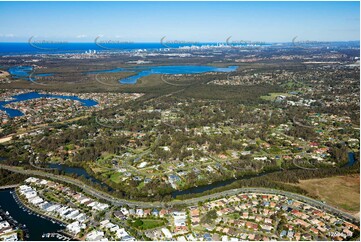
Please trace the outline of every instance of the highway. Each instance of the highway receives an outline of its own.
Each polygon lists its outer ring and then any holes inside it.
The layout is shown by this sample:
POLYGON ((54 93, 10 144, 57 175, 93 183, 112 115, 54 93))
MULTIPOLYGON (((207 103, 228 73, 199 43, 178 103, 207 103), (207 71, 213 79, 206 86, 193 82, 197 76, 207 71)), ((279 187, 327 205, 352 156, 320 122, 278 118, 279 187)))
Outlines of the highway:
POLYGON ((43 171, 37 170, 26 170, 21 167, 11 166, 0 164, 0 168, 30 176, 34 176, 43 177, 77 186, 83 190, 83 192, 99 199, 102 199, 114 205, 119 206, 127 205, 132 207, 151 208, 157 208, 169 206, 186 205, 186 206, 193 205, 210 200, 226 196, 230 196, 242 193, 248 193, 269 194, 282 195, 297 200, 302 201, 312 206, 344 218, 346 220, 359 224, 359 220, 351 215, 318 200, 314 199, 298 194, 280 190, 267 188, 261 188, 257 187, 253 188, 239 188, 216 193, 199 197, 192 198, 184 200, 173 200, 165 203, 161 202, 148 202, 120 199, 102 191, 100 191, 86 184, 79 180, 66 176, 57 175, 43 171))

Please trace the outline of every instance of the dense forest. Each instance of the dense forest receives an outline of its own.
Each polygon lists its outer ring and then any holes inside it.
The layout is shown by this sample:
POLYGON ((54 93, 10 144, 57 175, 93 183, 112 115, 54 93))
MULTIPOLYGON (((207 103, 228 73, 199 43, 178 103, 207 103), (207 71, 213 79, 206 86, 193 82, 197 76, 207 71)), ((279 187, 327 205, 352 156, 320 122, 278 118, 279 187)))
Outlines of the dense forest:
POLYGON ((0 186, 12 185, 15 184, 21 183, 28 177, 26 176, 18 173, 14 173, 10 171, 2 169, 0 169, 0 186))

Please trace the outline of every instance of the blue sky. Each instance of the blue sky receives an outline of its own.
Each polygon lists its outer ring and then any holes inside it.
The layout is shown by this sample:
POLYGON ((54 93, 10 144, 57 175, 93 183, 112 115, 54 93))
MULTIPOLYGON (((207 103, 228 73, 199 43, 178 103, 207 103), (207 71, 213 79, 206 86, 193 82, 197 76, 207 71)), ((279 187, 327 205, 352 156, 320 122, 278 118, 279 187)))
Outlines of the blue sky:
POLYGON ((104 41, 109 40, 143 42, 158 42, 165 35, 168 40, 210 42, 222 42, 232 35, 232 41, 241 41, 290 42, 295 35, 299 41, 334 41, 359 40, 360 32, 360 2, 100 2, 0 2, 1 13, 0 18, 0 42, 25 42, 32 36, 36 36, 37 40, 46 40, 78 42, 92 42, 97 36, 101 36, 104 41))

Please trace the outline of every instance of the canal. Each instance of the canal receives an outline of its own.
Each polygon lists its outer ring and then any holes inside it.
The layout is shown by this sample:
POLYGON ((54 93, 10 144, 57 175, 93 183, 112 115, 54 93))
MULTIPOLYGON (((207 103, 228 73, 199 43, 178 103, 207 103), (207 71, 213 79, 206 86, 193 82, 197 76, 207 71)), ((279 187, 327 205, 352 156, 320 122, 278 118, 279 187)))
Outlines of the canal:
POLYGON ((14 190, 12 189, 0 190, 0 206, 4 211, 8 211, 12 218, 21 224, 26 225, 26 231, 29 236, 26 240, 37 241, 50 241, 48 240, 56 241, 60 241, 55 238, 42 238, 43 233, 53 233, 66 228, 62 226, 47 219, 40 217, 39 215, 32 212, 31 213, 20 207, 21 205, 17 203, 13 195, 14 190))

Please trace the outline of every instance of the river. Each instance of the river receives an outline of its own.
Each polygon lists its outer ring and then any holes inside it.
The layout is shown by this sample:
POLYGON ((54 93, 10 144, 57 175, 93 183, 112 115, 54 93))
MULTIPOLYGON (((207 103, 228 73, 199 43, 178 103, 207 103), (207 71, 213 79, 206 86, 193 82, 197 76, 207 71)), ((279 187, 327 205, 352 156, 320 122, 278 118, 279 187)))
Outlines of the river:
MULTIPOLYGON (((182 190, 177 190, 172 192, 171 195, 174 198, 179 195, 191 194, 195 194, 200 193, 220 187, 231 184, 236 181, 242 179, 249 179, 249 178, 262 176, 271 173, 269 172, 264 172, 259 174, 251 176, 246 176, 238 179, 234 178, 228 179, 229 180, 215 182, 211 184, 194 187, 188 189, 182 190)), ((47 167, 50 168, 56 169, 69 175, 72 174, 76 174, 77 176, 81 176, 96 184, 100 184, 103 186, 107 187, 109 191, 110 191, 114 190, 109 186, 101 181, 95 178, 87 172, 84 168, 78 167, 73 167, 63 164, 48 164, 47 167)))
MULTIPOLYGON (((222 181, 215 182, 207 185, 203 185, 196 187, 189 188, 184 190, 176 190, 171 193, 172 198, 175 198, 180 195, 195 194, 201 193, 210 190, 228 185, 240 180, 263 176, 275 172, 279 172, 277 171, 273 171, 263 172, 256 175, 248 175, 243 177, 237 178, 233 178, 222 181)), ((94 183, 107 187, 109 191, 113 191, 113 188, 112 188, 106 184, 90 175, 86 170, 80 167, 72 167, 62 164, 49 164, 47 167, 57 169, 67 174, 75 174, 79 176, 82 176, 94 183)), ((351 166, 356 162, 350 158, 348 166, 351 166)), ((292 169, 298 169, 297 167, 292 169)))
POLYGON ((93 183, 102 185, 108 189, 108 191, 113 191, 113 188, 112 188, 103 182, 95 178, 87 172, 84 168, 78 167, 72 167, 67 165, 61 164, 54 164, 52 163, 47 165, 48 169, 49 168, 55 169, 69 175, 74 174, 85 178, 93 183))

